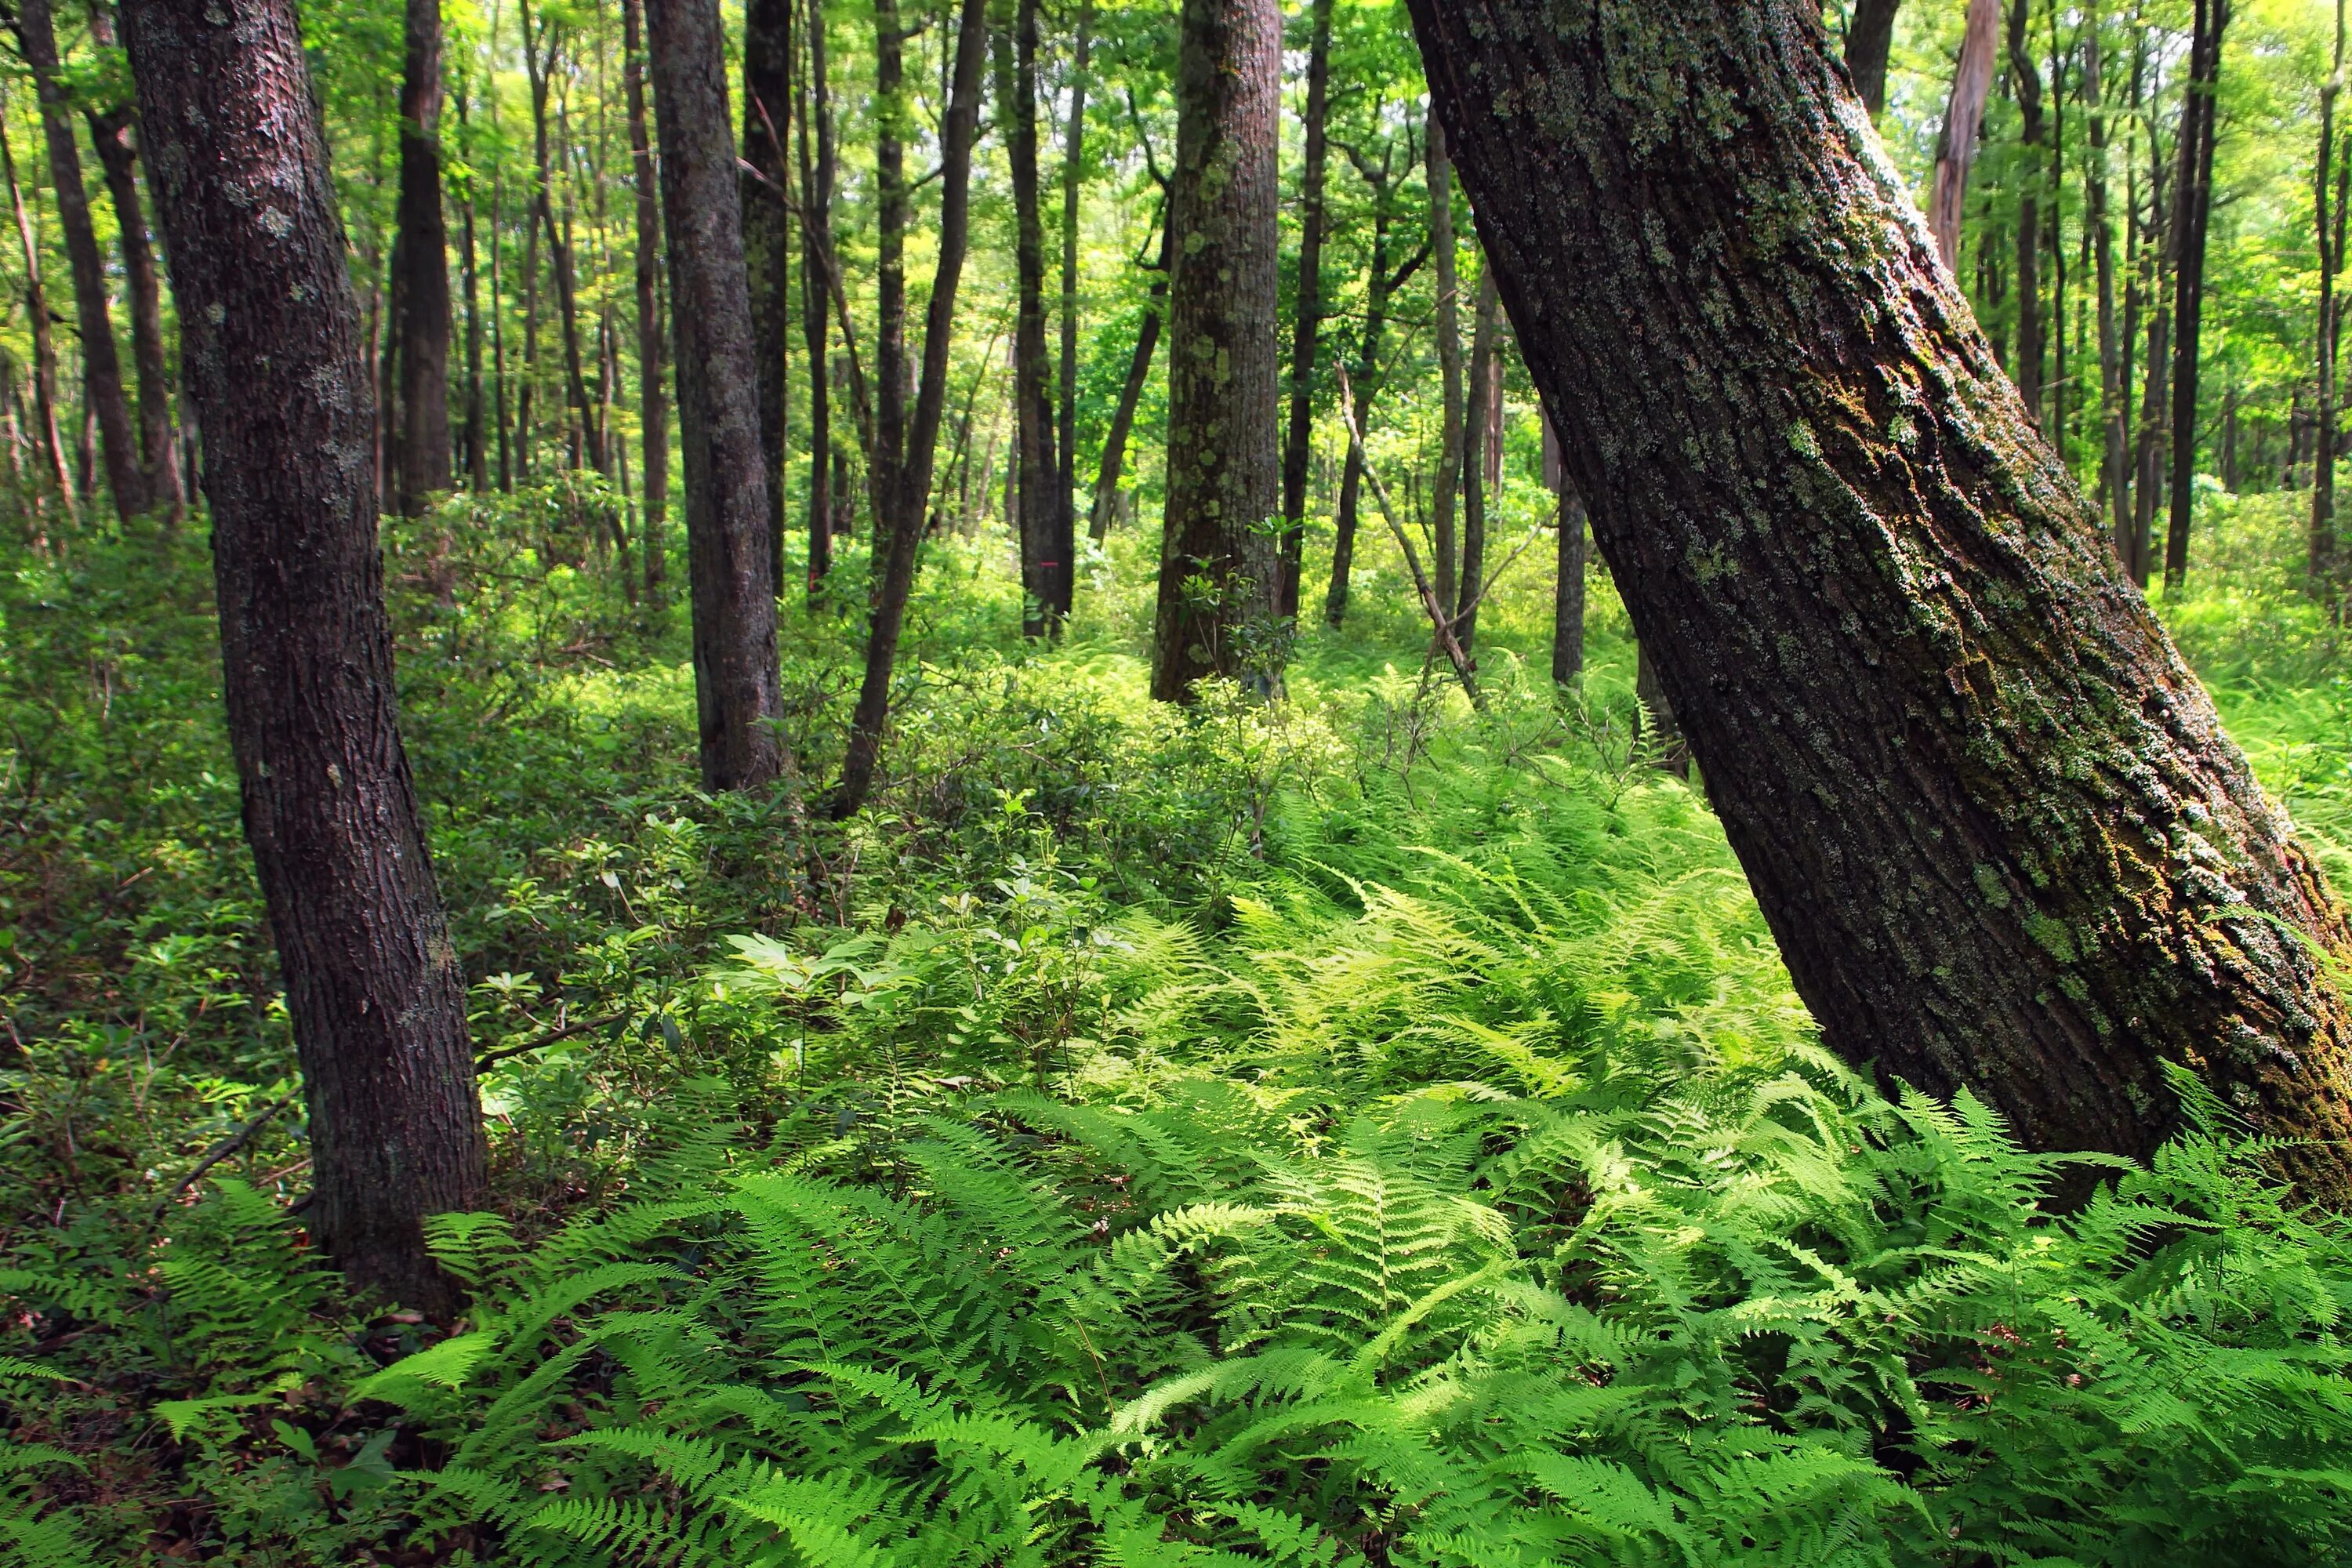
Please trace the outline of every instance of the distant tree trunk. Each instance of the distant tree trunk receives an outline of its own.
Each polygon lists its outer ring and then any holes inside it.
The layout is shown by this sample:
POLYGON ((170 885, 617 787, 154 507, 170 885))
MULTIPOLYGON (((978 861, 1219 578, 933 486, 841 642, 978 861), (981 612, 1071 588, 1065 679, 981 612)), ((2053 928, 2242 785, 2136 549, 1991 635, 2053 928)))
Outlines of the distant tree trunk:
POLYGON ((2128 469, 2128 391, 2117 321, 2113 234, 2108 204, 2108 124, 2103 79, 2099 12, 2094 7, 2083 26, 2084 74, 2082 91, 2090 110, 2090 154, 2085 172, 2086 214, 2095 257, 2103 437, 2102 493, 2110 511, 2120 558, 2128 536, 2131 489, 2128 469))
POLYGON ((879 540, 883 547, 861 688, 845 759, 842 781, 829 805, 837 819, 855 815, 872 789, 888 711, 897 650, 916 572, 940 426, 944 414, 956 299, 969 241, 971 167, 978 127, 983 61, 987 49, 986 0, 963 0, 953 59, 950 98, 940 133, 942 188, 936 269, 927 310, 922 378, 907 438, 903 468, 876 478, 872 488, 883 509, 879 540))
POLYGON ((1453 174, 1445 132, 1433 110, 1427 128, 1427 181, 1430 202, 1429 231, 1435 269, 1434 344, 1441 374, 1442 403, 1441 445, 1437 478, 1432 491, 1432 544, 1434 584, 1440 604, 1450 616, 1458 598, 1456 511, 1464 444, 1464 378, 1458 316, 1459 289, 1453 206, 1453 174))
POLYGON ((218 0, 234 25, 217 25, 173 0, 129 0, 121 8, 205 452, 230 736, 242 779, 245 824, 278 950, 309 1104, 314 1200, 305 1219, 353 1280, 437 1314, 454 1310, 460 1289, 430 1261, 421 1228, 426 1215, 477 1206, 484 1194, 486 1156, 467 1026, 464 981, 439 900, 411 774, 399 736, 391 629, 383 605, 371 458, 373 408, 328 154, 291 5, 285 0, 218 0))
POLYGON ((535 211, 546 238, 551 276, 555 287, 564 354, 565 383, 569 402, 579 423, 589 465, 602 472, 605 467, 602 430, 587 386, 579 321, 579 306, 571 245, 553 211, 551 166, 547 123, 547 104, 562 39, 553 20, 545 23, 545 53, 543 59, 532 47, 529 0, 524 0, 520 12, 525 30, 525 55, 532 106, 537 180, 535 211))
POLYGON ((659 604, 667 575, 666 531, 669 461, 667 399, 666 394, 666 337, 661 311, 662 266, 657 180, 647 122, 642 0, 623 0, 625 56, 624 77, 632 163, 635 216, 635 275, 642 452, 644 521, 641 537, 647 596, 659 604))
POLYGON ((2040 437, 1854 116, 1824 117, 1839 85, 1811 0, 1740 0, 1661 10, 1651 0, 1410 0, 1425 66, 1525 357, 1564 438, 1569 469, 1793 978, 1833 1049, 1938 1096, 1972 1089, 2032 1149, 2096 1149, 2144 1158, 2182 1121, 2165 1064, 2180 1064, 2287 1144, 2274 1157, 2315 1201, 2352 1197, 2352 1017, 2328 963, 2352 954, 2352 931, 2105 541, 2061 462, 2040 437), (1751 243, 1758 212, 1780 214, 1771 247, 1751 243))
POLYGON ((1173 231, 1163 220, 1160 249, 1144 317, 1139 327, 1127 377, 1104 444, 1093 494, 1089 525, 1090 537, 1099 542, 1107 535, 1118 498, 1125 454, 1138 407, 1146 384, 1165 316, 1165 303, 1171 272, 1173 231))
MULTIPOLYGON (((1369 432, 1371 406, 1379 385, 1381 348, 1391 300, 1433 250, 1428 244, 1392 273, 1389 269, 1392 187, 1388 149, 1378 165, 1352 152, 1349 158, 1373 192, 1373 233, 1357 365, 1351 377, 1353 426, 1360 432, 1369 432)), ((1362 452, 1353 441, 1345 458, 1336 512, 1333 558, 1324 612, 1327 624, 1337 629, 1344 624, 1364 478, 1362 452)))
POLYGON ((1078 342, 1079 226, 1093 0, 1081 0, 1076 18, 1070 104, 1064 142, 1059 366, 1055 448, 1060 467, 1058 521, 1074 598, 1076 553, 1076 429, 1078 342))
POLYGON ((1500 310, 1493 268, 1482 266, 1480 289, 1474 320, 1472 357, 1470 362, 1463 477, 1462 566, 1454 629, 1456 642, 1466 652, 1474 649, 1478 598, 1484 591, 1487 523, 1490 426, 1495 411, 1500 310))
POLYGON ((2315 231, 2319 264, 2319 296, 2315 329, 2318 426, 2307 568, 2313 594, 2332 600, 2336 591, 2335 461, 2336 408, 2336 279, 2343 262, 2335 240, 2336 226, 2331 218, 2329 184, 2336 160, 2335 112, 2343 85, 2346 34, 2345 0, 2336 0, 2333 69, 2320 94, 2320 129, 2314 173, 2315 231))
POLYGON ((0 113, 0 172, 5 172, 26 269, 26 300, 32 340, 36 416, 51 479, 68 517, 76 509, 77 492, 58 415, 58 364, 49 308, 41 278, 39 249, 31 214, 25 201, 5 135, 5 113, 0 113))
POLYGON ((999 35, 995 44, 999 132, 1007 152, 1014 208, 1017 313, 1013 366, 1015 409, 1015 447, 1020 501, 1017 529, 1024 598, 1024 632, 1031 637, 1057 634, 1069 607, 1069 552, 1062 549, 1058 536, 1063 507, 1057 503, 1060 467, 1055 454, 1055 418, 1044 300, 1044 265, 1037 148, 1035 59, 1038 43, 1037 0, 1014 0, 1010 36, 999 35))
POLYGON ((59 221, 74 285, 88 405, 99 426, 107 479, 119 514, 126 519, 148 510, 151 504, 140 465, 108 302, 106 276, 91 218, 47 0, 21 0, 16 12, 16 31, 37 91, 59 221))
POLYGON ((1994 71, 1996 37, 2000 20, 2000 0, 1969 0, 1962 40, 1938 142, 1927 220, 1946 268, 1956 272, 1960 222, 1986 101, 1994 71))
POLYGON ((723 38, 716 0, 651 0, 646 8, 676 343, 702 776, 709 790, 755 789, 771 784, 792 766, 776 728, 781 710, 764 463, 758 430, 757 374, 741 236, 736 155, 729 123, 723 38))
MULTIPOLYGON (((2020 111, 2021 183, 2019 189, 2016 253, 2018 315, 2014 379, 2029 414, 2040 422, 2043 417, 2042 373, 2046 346, 2041 310, 2040 261, 2042 249, 2039 188, 2042 174, 2042 149, 2044 138, 2042 84, 2028 32, 2033 0, 2011 0, 2006 43, 2012 84, 2020 111)), ((2055 422, 2043 425, 2054 434, 2055 422)))
POLYGON ((1282 456, 1283 537, 1278 615, 1296 617, 1299 610, 1307 484, 1312 449, 1314 399, 1319 332, 1322 320, 1321 262, 1326 224, 1325 201, 1329 61, 1334 0, 1313 0, 1300 192, 1298 266, 1289 368, 1288 419, 1282 456))
MULTIPOLYGON (((151 506, 176 517, 184 507, 186 494, 176 458, 178 447, 171 413, 174 384, 164 337, 161 279, 138 187, 133 134, 136 114, 127 102, 102 111, 90 110, 86 117, 115 213, 131 329, 133 361, 138 375, 142 480, 151 506)), ((110 49, 117 45, 110 8, 102 3, 90 8, 92 42, 110 49)))
MULTIPOLYGON (((2134 581, 2145 590, 2154 566, 2153 523, 2163 495, 2168 422, 2168 360, 2170 320, 2166 263, 2171 247, 2167 158, 2151 124, 2148 151, 2149 197, 2145 226, 2137 231, 2139 265, 2135 280, 2147 314, 2139 433, 2136 445, 2133 513, 2128 547, 2120 552, 2134 581)), ((2145 60, 2136 63, 2134 96, 2136 106, 2140 97, 2145 60)), ((2137 341, 2127 335, 2127 346, 2137 341)))
POLYGON ((740 180, 753 350, 757 360, 759 423, 764 467, 774 594, 781 599, 785 550, 785 472, 790 326, 790 216, 781 195, 790 187, 790 161, 784 139, 791 122, 794 0, 747 0, 743 37, 743 160, 749 166, 740 180))
POLYGON ((452 468, 447 388, 452 316, 448 283, 438 129, 442 100, 440 0, 405 0, 404 61, 400 106, 400 163, 395 257, 402 272, 399 318, 395 324, 400 384, 394 505, 404 516, 420 515, 430 494, 451 488, 452 468))
POLYGON ((2211 173, 2217 126, 2216 98, 2224 34, 2231 14, 2231 0, 2197 0, 2180 137, 2179 171, 2176 178, 2175 335, 2173 376, 2170 510, 2165 563, 2167 593, 2179 592, 2186 578, 2193 513, 2201 314, 2207 232, 2211 203, 2211 173))
POLYGON ((1886 74, 1895 22, 1901 0, 1855 0, 1846 24, 1843 58, 1856 91, 1874 121, 1884 110, 1886 74))
POLYGON ((1153 647, 1152 695, 1161 700, 1189 700, 1197 679, 1215 675, 1270 685, 1280 554, 1266 527, 1279 509, 1278 144, 1282 20, 1276 0, 1182 0, 1176 78, 1180 138, 1168 217, 1176 236, 1171 296, 1166 516, 1153 647))
POLYGON ((482 310, 480 297, 476 188, 469 179, 464 205, 461 274, 466 312, 466 374, 460 441, 470 489, 478 494, 490 489, 482 365, 484 341, 482 310))
POLYGON ((1585 662, 1586 574, 1589 528, 1583 501, 1559 465, 1556 435, 1546 418, 1547 482, 1558 496, 1557 553, 1551 672, 1554 683, 1565 686, 1580 680, 1585 662))
POLYGON ((807 354, 810 401, 807 592, 814 605, 831 565, 834 517, 832 408, 828 371, 827 287, 824 281, 833 264, 832 211, 835 153, 828 76, 826 25, 824 0, 807 0, 808 68, 799 119, 800 182, 803 197, 803 328, 807 354))
POLYGON ((874 430, 868 459, 868 487, 874 515, 877 563, 887 551, 884 489, 904 471, 906 460, 907 305, 904 249, 908 217, 904 167, 904 142, 911 125, 903 80, 903 32, 897 0, 873 0, 876 53, 874 180, 877 253, 874 430))

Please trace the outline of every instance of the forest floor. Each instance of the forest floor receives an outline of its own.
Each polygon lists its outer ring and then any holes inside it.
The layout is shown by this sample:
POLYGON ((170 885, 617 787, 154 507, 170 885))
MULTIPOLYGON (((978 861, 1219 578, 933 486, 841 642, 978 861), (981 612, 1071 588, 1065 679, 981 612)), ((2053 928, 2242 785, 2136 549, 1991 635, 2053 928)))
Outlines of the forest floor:
MULTIPOLYGON (((1589 674, 1571 694, 1548 680, 1549 573, 1521 563, 1481 616, 1491 712, 1474 715, 1443 677, 1382 554, 1368 551, 1348 632, 1305 635, 1276 706, 1216 692, 1186 715, 1144 700, 1150 563, 1127 534, 1092 560, 1064 644, 1024 647, 1003 539, 939 541, 927 560, 883 787, 855 822, 696 790, 683 615, 629 603, 593 549, 589 505, 561 489, 452 508, 390 539, 406 731, 471 991, 496 1173, 496 1211, 440 1237, 480 1301, 455 1332, 336 1289, 285 1214, 306 1189, 299 1108, 268 1121, 184 1193, 197 1161, 293 1089, 291 1044, 238 823, 201 541, 110 542, 0 577, 0 968, 10 1041, 0 1051, 0 1562, 737 1562, 826 1563, 2341 1562, 2352 1528, 2352 1237, 2288 1207, 2212 1107, 2160 1165, 2063 1220, 2034 1205, 2049 1163, 2020 1154, 1980 1108, 1892 1102, 1822 1051, 1701 792, 1654 768, 1639 741, 1623 611, 1595 577, 1589 674)), ((2192 591, 2162 610, 2269 788, 2352 888, 2352 663, 2295 579, 2300 497, 2215 498, 2192 591)), ((785 618, 789 734, 812 797, 837 766, 861 616, 837 606, 785 618)))

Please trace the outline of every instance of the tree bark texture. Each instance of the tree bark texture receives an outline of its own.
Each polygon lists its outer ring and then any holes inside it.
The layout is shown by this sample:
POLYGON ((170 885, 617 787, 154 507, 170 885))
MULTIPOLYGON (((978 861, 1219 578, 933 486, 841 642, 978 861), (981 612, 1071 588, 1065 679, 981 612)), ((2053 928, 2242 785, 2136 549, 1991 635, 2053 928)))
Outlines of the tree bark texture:
POLYGON ((701 768, 705 786, 714 791, 758 788, 777 779, 790 764, 775 726, 781 710, 764 461, 760 439, 756 366, 740 225, 737 161, 729 122, 723 45, 717 0, 650 0, 646 7, 677 368, 701 768))
POLYGON ((1278 585, 1279 551, 1267 525, 1279 510, 1278 187, 1277 156, 1282 23, 1275 0, 1182 0, 1176 83, 1180 134, 1169 217, 1176 237, 1171 289, 1166 515, 1153 646, 1152 696, 1162 700, 1186 700, 1198 679, 1213 675, 1266 682, 1278 585))
POLYGON ((442 100, 440 0, 405 0, 405 56, 401 96, 397 258, 403 271, 398 348, 400 385, 395 503, 404 516, 418 516, 430 495, 452 485, 452 454, 447 393, 452 314, 448 278, 438 126, 442 100))
POLYGON ((1326 223, 1329 57, 1333 21, 1333 0, 1312 0, 1299 213, 1300 236, 1289 365, 1288 412, 1282 457, 1283 538, 1277 614, 1296 617, 1299 607, 1307 487, 1312 450, 1315 381, 1322 314, 1321 265, 1326 223))
POLYGON ((765 479, 773 592, 781 598, 785 545, 785 458, 789 363, 786 349, 791 334, 789 269, 791 224, 782 194, 790 187, 789 160, 784 137, 791 120, 793 0, 747 0, 743 37, 743 159, 751 167, 740 179, 753 350, 756 362, 759 423, 765 479))
POLYGON ((1948 270, 1956 269, 1961 215, 1994 69, 1997 33, 2000 21, 2000 0, 1969 0, 1961 46, 1939 137, 1927 219, 1940 257, 1948 270))
MULTIPOLYGON (((131 326, 133 362, 139 379, 139 420, 142 479, 150 505, 175 516, 184 508, 186 491, 178 463, 172 407, 176 380, 167 348, 163 317, 161 279, 138 186, 134 106, 127 102, 101 110, 92 109, 85 115, 115 214, 131 326)), ((109 48, 117 44, 110 6, 94 5, 89 16, 93 42, 109 48)))
POLYGON ((245 822, 278 949, 307 1092, 315 1197, 308 1220, 352 1279, 432 1311, 453 1309, 457 1289, 432 1263, 422 1243, 425 1216, 476 1205, 484 1191, 485 1155, 458 964, 448 935, 397 721, 392 642, 377 545, 373 410, 341 221, 293 6, 285 0, 131 0, 121 10, 176 300, 211 510, 229 730, 242 780, 245 822))
POLYGON ((2185 89, 2175 201, 2175 273, 2171 462, 2172 468, 2165 568, 2167 592, 2177 592, 2186 580, 2193 513, 2203 279, 2211 198, 2211 172, 2217 127, 2216 99, 2225 29, 2231 16, 2231 0, 2196 0, 2189 78, 2185 89))
POLYGON ((838 788, 829 803, 834 816, 845 819, 862 806, 874 784, 887 715, 896 656, 917 567, 944 411, 956 301, 969 241, 971 161, 978 131, 983 63, 988 43, 986 0, 963 0, 955 47, 949 102, 941 131, 942 188, 937 263, 926 315, 923 367, 900 468, 874 478, 882 558, 867 640, 866 665, 838 788))
POLYGON ((669 458, 666 334, 661 311, 662 264, 658 184, 646 105, 646 59, 643 32, 643 0, 624 0, 625 91, 632 161, 635 224, 635 273, 645 520, 642 535, 645 581, 648 595, 658 601, 666 581, 669 458))
POLYGON ((1856 92, 1874 121, 1884 109, 1886 73, 1894 28, 1901 0, 1855 0, 1848 18, 1843 56, 1856 92))
POLYGON ((1070 609, 1071 551, 1061 538, 1067 498, 1059 496, 1061 469, 1055 450, 1055 416, 1046 330, 1036 103, 1036 57, 1039 40, 1036 0, 1014 0, 1009 35, 1000 33, 995 44, 999 132, 1007 152, 1015 215, 1016 325, 1013 363, 1019 506, 1017 526, 1024 599, 1024 633, 1034 638, 1056 631, 1070 609))
POLYGON ((34 76, 49 159, 53 190, 74 288, 88 406, 98 423, 107 480, 120 515, 127 519, 148 510, 150 505, 122 379, 118 347, 110 313, 105 269, 91 218, 67 93, 62 80, 49 0, 21 0, 16 12, 17 31, 26 64, 34 76))
POLYGON ((1430 79, 1524 354, 1564 442, 1568 468, 1797 985, 1835 1050, 1935 1094, 1977 1093, 2031 1146, 2146 1155, 2181 1121, 2165 1065, 2180 1064, 2273 1133, 2317 1141, 2278 1155, 2312 1196, 2352 1196, 2347 1007, 2324 965, 2352 947, 2344 916, 2115 557, 2062 464, 2039 437, 1904 193, 1886 182, 1862 107, 1839 84, 1808 0, 1740 0, 1665 10, 1641 0, 1411 0, 1430 79))

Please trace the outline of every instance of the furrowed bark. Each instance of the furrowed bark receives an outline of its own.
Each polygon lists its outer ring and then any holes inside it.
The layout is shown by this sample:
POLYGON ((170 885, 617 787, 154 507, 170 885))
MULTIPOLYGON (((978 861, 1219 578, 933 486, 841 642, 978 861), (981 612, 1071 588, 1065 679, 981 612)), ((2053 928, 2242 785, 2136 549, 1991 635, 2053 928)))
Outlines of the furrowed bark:
POLYGON ((308 1099, 315 1198, 307 1220, 352 1279, 438 1314, 454 1310, 461 1292, 425 1253, 422 1220, 480 1202, 486 1162, 459 968, 444 918, 398 724, 391 635, 377 545, 373 405, 328 156, 292 5, 286 0, 219 0, 200 10, 171 0, 129 0, 121 11, 176 300, 210 504, 229 730, 241 776, 246 828, 278 945, 308 1099))
POLYGON ((1279 509, 1278 186, 1276 165, 1282 24, 1275 0, 1183 0, 1177 68, 1179 144, 1168 218, 1176 237, 1171 293, 1166 516, 1153 647, 1152 695, 1160 700, 1188 700, 1199 679, 1220 675, 1270 687, 1280 555, 1267 525, 1279 509))
POLYGON ((2147 1155, 2182 1122, 2168 1066, 2193 1072, 2227 1105, 2295 1143, 2276 1157, 2312 1198, 2352 1197, 2352 1016, 2327 964, 2352 954, 2345 917, 2114 555, 2063 467, 2040 437, 1833 70, 1808 0, 1725 0, 1710 7, 1659 8, 1644 0, 1411 0, 1430 80, 1522 350, 1564 441, 1568 467, 1799 989, 1837 1051, 1942 1097, 1968 1089, 2000 1110, 2028 1146, 2147 1155))
POLYGON ((737 163, 728 114, 723 40, 716 0, 650 0, 646 6, 650 65, 662 157, 660 169, 677 367, 701 773, 712 791, 760 788, 773 782, 791 766, 777 729, 781 710, 764 462, 758 428, 757 375, 740 226, 737 163))

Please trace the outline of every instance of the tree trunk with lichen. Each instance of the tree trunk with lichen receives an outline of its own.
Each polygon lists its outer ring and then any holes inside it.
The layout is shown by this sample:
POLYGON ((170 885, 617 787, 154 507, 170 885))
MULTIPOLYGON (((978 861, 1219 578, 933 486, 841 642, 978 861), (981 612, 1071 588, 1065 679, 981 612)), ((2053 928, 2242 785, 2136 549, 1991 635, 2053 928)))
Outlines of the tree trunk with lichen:
POLYGON ((2031 1146, 2148 1155, 2182 1121, 2167 1067, 2183 1067, 2268 1132, 2305 1141, 2276 1156, 2311 1197, 2352 1197, 2352 1014, 2326 966, 2352 952, 2346 919, 2102 536, 2097 518, 2027 416, 1905 192, 1885 183, 1864 112, 1838 80, 1807 0, 1727 0, 1708 7, 1658 7, 1647 0, 1410 0, 1433 90, 1524 354, 1563 438, 1567 467, 1799 989, 1838 1052, 1940 1096, 1973 1090, 2031 1146))
POLYGON ((1152 695, 1161 700, 1186 700, 1196 680, 1213 675, 1269 683, 1279 580, 1279 542, 1267 526, 1280 503, 1276 159, 1283 22, 1275 0, 1184 0, 1178 61, 1179 149, 1169 205, 1174 245, 1169 323, 1167 500, 1153 652, 1152 695))
POLYGON ((202 11, 165 0, 127 0, 121 14, 180 320, 211 514, 228 727, 242 784, 245 823, 278 947, 308 1100, 315 1200, 307 1219, 352 1279, 436 1313, 454 1310, 460 1292, 425 1252, 423 1219, 479 1204, 487 1164, 466 1018, 464 981, 436 891, 419 806, 398 730, 392 633, 383 599, 377 530, 373 401, 323 132, 290 0, 217 0, 202 11))

